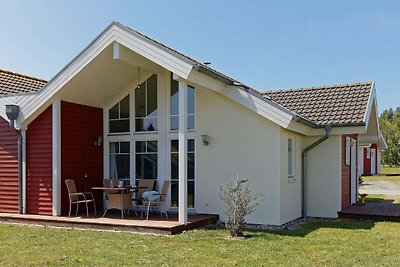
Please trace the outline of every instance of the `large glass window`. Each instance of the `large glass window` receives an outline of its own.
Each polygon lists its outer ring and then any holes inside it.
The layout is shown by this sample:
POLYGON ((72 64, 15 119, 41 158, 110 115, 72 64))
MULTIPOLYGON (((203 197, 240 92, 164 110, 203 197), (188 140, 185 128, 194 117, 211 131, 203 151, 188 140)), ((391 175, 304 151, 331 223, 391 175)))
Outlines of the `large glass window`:
MULTIPOLYGON (((178 130, 179 126, 179 82, 173 79, 171 73, 171 82, 170 105, 170 130, 178 130)), ((187 90, 187 113, 188 111, 187 120, 187 129, 195 129, 195 88, 188 85, 187 90)))
POLYGON ((157 115, 158 110, 157 105, 157 75, 153 75, 143 83, 135 91, 135 122, 136 132, 157 131, 157 115))
MULTIPOLYGON (((171 140, 171 182, 172 180, 171 187, 171 207, 178 207, 179 185, 179 144, 178 140, 171 140)), ((195 186, 195 139, 188 139, 187 160, 188 167, 187 170, 187 175, 188 197, 188 208, 194 208, 195 186)))
POLYGON ((137 141, 136 144, 136 154, 135 152, 136 158, 136 179, 157 179, 157 165, 158 167, 157 160, 157 141, 153 140, 154 141, 137 141))
POLYGON ((109 110, 109 132, 112 133, 123 133, 128 132, 130 131, 129 122, 130 115, 129 108, 129 95, 128 95, 118 103, 109 110))
POLYGON ((130 166, 130 143, 128 142, 110 142, 109 153, 110 159, 109 178, 114 179, 129 178, 130 166))

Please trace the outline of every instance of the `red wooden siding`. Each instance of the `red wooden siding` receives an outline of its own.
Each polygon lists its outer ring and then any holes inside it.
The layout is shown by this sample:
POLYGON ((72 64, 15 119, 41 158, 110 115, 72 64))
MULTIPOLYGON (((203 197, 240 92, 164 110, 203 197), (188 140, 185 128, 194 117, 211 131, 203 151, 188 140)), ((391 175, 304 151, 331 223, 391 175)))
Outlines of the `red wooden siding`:
POLYGON ((7 121, 0 117, 0 212, 18 213, 18 142, 16 133, 11 129, 7 121))
POLYGON ((101 208, 102 200, 102 192, 90 190, 94 186, 101 186, 103 177, 103 146, 99 147, 95 147, 93 143, 97 136, 103 136, 103 113, 102 109, 66 102, 61 102, 62 162, 62 213, 66 214, 69 208, 68 203, 69 203, 67 189, 64 181, 67 179, 74 179, 77 187, 77 191, 92 191, 95 196, 97 208, 101 208))
MULTIPOLYGON (((350 186, 351 180, 351 166, 346 165, 346 138, 348 137, 354 140, 355 140, 359 139, 357 135, 343 135, 342 138, 342 164, 341 162, 342 168, 342 209, 351 205, 351 184, 350 186)), ((357 165, 357 152, 356 154, 356 159, 355 161, 357 165)), ((358 149, 355 150, 358 151, 358 149)))
POLYGON ((27 151, 26 155, 27 163, 27 189, 26 212, 30 214, 51 215, 52 213, 52 107, 50 106, 28 126, 26 141, 26 147, 27 151))

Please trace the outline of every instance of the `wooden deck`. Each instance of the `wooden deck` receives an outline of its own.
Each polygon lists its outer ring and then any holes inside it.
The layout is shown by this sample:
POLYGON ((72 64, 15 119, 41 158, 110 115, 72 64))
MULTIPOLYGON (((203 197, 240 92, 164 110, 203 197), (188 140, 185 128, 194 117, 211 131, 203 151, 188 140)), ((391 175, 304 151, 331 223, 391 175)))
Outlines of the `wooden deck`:
POLYGON ((343 209, 342 211, 338 212, 339 218, 360 219, 365 219, 379 221, 393 221, 400 222, 400 204, 384 203, 367 203, 363 206, 353 205, 349 207, 343 209))
POLYGON ((176 214, 170 214, 168 220, 164 216, 162 219, 158 213, 150 216, 149 221, 136 216, 128 216, 124 219, 119 218, 120 213, 114 213, 110 212, 105 218, 101 218, 91 217, 87 218, 83 216, 73 217, 70 218, 62 216, 56 217, 57 216, 34 215, 22 214, 0 213, 0 221, 14 223, 32 224, 39 225, 61 227, 77 228, 103 230, 127 231, 134 232, 153 233, 169 235, 179 234, 184 231, 194 229, 218 222, 219 216, 217 215, 201 214, 193 215, 189 215, 189 221, 187 225, 180 225, 176 214))

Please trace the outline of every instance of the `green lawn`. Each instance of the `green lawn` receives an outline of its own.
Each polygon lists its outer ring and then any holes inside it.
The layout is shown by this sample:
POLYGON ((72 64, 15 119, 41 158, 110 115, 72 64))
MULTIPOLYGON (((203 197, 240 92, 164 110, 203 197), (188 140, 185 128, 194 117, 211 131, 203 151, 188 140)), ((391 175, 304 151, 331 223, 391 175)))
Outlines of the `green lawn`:
POLYGON ((381 167, 381 170, 382 174, 400 174, 400 167, 395 168, 391 167, 381 167))
POLYGON ((363 179, 365 182, 372 181, 384 181, 391 182, 400 183, 400 176, 383 176, 388 174, 391 175, 396 174, 400 174, 400 168, 384 167, 382 167, 381 170, 382 176, 367 176, 363 177, 363 179))
POLYGON ((369 194, 365 199, 365 203, 378 202, 390 203, 394 203, 396 204, 400 203, 400 196, 388 196, 380 194, 369 194))
POLYGON ((339 266, 395 266, 400 264, 400 256, 398 252, 398 246, 400 242, 400 224, 385 222, 376 223, 368 221, 330 221, 328 222, 313 222, 296 230, 266 231, 245 232, 250 237, 243 240, 228 239, 226 230, 198 230, 171 237, 167 236, 144 235, 127 233, 89 231, 47 228, 0 224, 0 266, 106 266, 222 266, 259 266, 263 265, 308 266, 334 265, 339 266))
POLYGON ((365 182, 374 181, 383 181, 396 183, 400 183, 400 176, 364 176, 363 179, 365 182))

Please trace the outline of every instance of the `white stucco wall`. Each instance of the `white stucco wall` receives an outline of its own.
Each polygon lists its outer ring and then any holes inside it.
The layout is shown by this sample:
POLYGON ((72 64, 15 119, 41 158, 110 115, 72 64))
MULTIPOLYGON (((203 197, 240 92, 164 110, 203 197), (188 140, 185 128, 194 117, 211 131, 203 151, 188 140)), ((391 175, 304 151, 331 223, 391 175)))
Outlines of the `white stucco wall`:
POLYGON ((197 86, 196 105, 197 144, 196 161, 196 212, 201 213, 219 213, 224 221, 224 205, 217 195, 221 186, 234 180, 238 173, 240 177, 249 179, 253 191, 265 194, 264 198, 254 214, 250 215, 247 219, 248 223, 271 224, 281 224, 280 211, 280 176, 280 127, 246 108, 222 95, 197 86), (210 138, 210 143, 208 147, 201 144, 201 134, 207 134, 210 138))
POLYGON ((280 186, 281 184, 280 192, 280 196, 281 224, 283 224, 296 219, 302 216, 302 191, 301 172, 302 168, 301 163, 301 157, 303 140, 303 136, 287 130, 281 128, 281 169, 280 186), (294 140, 295 166, 295 180, 288 180, 288 140, 289 138, 294 140))
POLYGON ((382 151, 378 151, 377 154, 377 174, 379 175, 381 174, 382 158, 382 154, 381 156, 382 151))
MULTIPOLYGON (((337 211, 341 211, 341 141, 340 136, 336 135, 331 137, 323 143, 316 147, 308 153, 308 179, 307 183, 308 187, 307 204, 307 215, 313 217, 320 217, 337 218, 337 211)), ((319 138, 306 138, 305 140, 303 149, 318 139, 319 138)))

